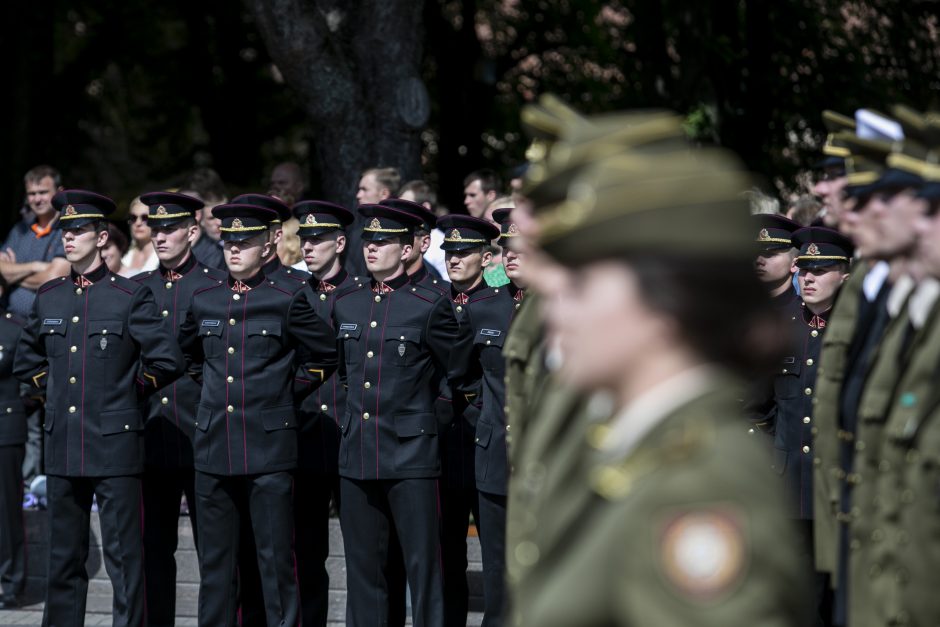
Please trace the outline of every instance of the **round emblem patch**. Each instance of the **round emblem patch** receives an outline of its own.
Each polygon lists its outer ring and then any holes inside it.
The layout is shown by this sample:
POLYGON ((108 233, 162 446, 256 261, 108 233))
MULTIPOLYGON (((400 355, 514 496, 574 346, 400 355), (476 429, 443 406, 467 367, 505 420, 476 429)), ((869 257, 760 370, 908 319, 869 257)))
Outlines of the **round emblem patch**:
POLYGON ((742 579, 746 564, 746 541, 741 526, 735 517, 724 512, 704 510, 685 513, 670 520, 662 532, 660 544, 660 557, 664 574, 669 584, 681 595, 701 601, 713 600, 729 592, 742 579))

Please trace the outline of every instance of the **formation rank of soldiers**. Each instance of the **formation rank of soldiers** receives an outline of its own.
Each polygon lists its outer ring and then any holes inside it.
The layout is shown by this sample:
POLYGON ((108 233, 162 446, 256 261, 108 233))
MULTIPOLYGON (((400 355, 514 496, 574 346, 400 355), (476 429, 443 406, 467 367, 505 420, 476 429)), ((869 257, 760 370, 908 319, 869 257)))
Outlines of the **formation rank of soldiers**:
POLYGON ((935 625, 940 607, 931 583, 940 526, 940 217, 940 118, 897 106, 890 117, 863 110, 853 119, 826 112, 829 131, 816 189, 826 202, 824 224, 803 228, 782 216, 751 215, 741 193, 752 181, 733 155, 687 143, 678 117, 664 111, 586 118, 548 95, 523 111, 531 163, 514 210, 493 214, 500 226, 462 214, 437 218, 421 205, 395 198, 351 211, 326 201, 302 201, 291 209, 272 196, 248 194, 211 210, 220 221, 227 273, 204 267, 191 254, 201 202, 177 193, 144 194, 161 267, 128 280, 110 273, 100 259, 114 202, 90 191, 60 191, 53 200, 71 273, 40 288, 29 321, 0 320, 3 346, 17 347, 5 370, 44 395, 50 555, 44 625, 82 625, 88 580, 84 569, 93 496, 99 507, 105 562, 114 590, 114 625, 174 624, 176 523, 182 494, 189 503, 200 566, 199 624, 325 625, 327 617, 328 516, 334 502, 345 540, 349 626, 405 624, 405 583, 409 584, 413 625, 464 625, 467 617, 466 536, 471 511, 482 542, 486 625, 935 625), (420 236, 441 228, 451 283, 407 271, 420 256, 420 236), (274 249, 281 223, 296 216, 309 275, 281 266, 274 249), (481 277, 492 241, 503 247, 509 285, 489 288, 481 277), (341 258, 362 254, 370 276, 349 276, 341 258), (351 228, 362 240, 362 250, 345 250, 351 228))

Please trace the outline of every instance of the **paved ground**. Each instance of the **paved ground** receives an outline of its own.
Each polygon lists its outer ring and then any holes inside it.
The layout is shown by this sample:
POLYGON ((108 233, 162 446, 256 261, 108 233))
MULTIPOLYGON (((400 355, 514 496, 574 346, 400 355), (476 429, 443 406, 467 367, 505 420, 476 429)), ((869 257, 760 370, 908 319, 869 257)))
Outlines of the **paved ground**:
MULTIPOLYGON (((29 576, 24 608, 14 611, 0 611, 0 627, 22 627, 40 625, 42 617, 46 548, 43 541, 47 534, 45 512, 27 511, 26 516, 28 543, 28 560, 29 576)), ((182 627, 196 626, 196 603, 198 592, 198 566, 188 519, 180 518, 180 543, 177 553, 178 568, 176 625, 182 627)), ((104 570, 100 548, 100 528, 97 517, 93 515, 90 538, 92 547, 87 564, 90 579, 85 626, 111 626, 111 585, 104 570)), ((342 537, 337 520, 333 520, 331 527, 331 550, 327 565, 330 576, 331 601, 330 614, 330 627, 341 627, 344 623, 346 596, 346 577, 342 537)), ((469 582, 471 591, 471 612, 467 626, 479 626, 482 618, 480 547, 476 536, 468 539, 469 582)))

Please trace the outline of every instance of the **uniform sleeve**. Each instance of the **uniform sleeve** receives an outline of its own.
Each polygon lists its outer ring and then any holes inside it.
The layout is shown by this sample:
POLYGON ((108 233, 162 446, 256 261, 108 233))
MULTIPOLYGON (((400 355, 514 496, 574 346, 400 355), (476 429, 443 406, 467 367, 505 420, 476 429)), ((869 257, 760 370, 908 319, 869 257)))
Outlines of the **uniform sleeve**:
POLYGON ((138 383, 145 395, 153 392, 176 380, 184 371, 184 360, 179 345, 167 331, 162 317, 159 313, 150 287, 142 286, 134 294, 129 315, 129 328, 131 336, 140 348, 140 369, 138 375, 138 383))
POLYGON ((479 363, 473 364, 473 327, 468 317, 466 323, 461 325, 458 321, 450 303, 445 297, 436 302, 429 318, 426 333, 428 344, 437 366, 444 372, 453 392, 471 391, 474 381, 479 379, 479 363))
POLYGON ((290 337, 298 342, 298 355, 304 375, 305 385, 311 392, 319 386, 337 370, 337 350, 333 332, 330 326, 317 315, 306 294, 307 290, 301 290, 293 297, 290 308, 288 326, 290 337))
POLYGON ((202 341, 198 334, 198 326, 192 308, 192 302, 190 302, 185 319, 178 332, 177 341, 183 354, 185 370, 186 374, 201 384, 202 367, 205 360, 202 341))
POLYGON ((48 361, 43 340, 40 336, 40 318, 35 304, 21 333, 16 350, 14 365, 14 376, 34 390, 44 391, 48 376, 48 361))

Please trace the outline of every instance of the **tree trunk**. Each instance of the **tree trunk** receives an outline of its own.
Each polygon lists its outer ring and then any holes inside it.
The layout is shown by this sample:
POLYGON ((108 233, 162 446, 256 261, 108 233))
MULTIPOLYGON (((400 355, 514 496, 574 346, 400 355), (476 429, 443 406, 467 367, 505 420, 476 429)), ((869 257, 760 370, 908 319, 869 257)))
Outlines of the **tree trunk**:
POLYGON ((420 132, 427 122, 429 111, 428 95, 421 79, 422 38, 421 33, 422 2, 411 0, 364 0, 354 3, 337 0, 245 0, 255 19, 270 55, 287 82, 298 94, 302 105, 311 122, 313 141, 312 163, 319 172, 324 199, 352 207, 361 170, 377 166, 397 167, 405 180, 420 177, 420 132))

